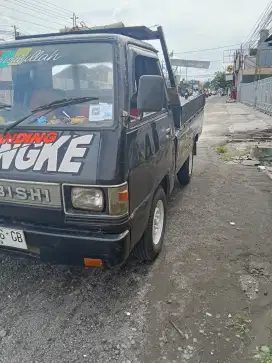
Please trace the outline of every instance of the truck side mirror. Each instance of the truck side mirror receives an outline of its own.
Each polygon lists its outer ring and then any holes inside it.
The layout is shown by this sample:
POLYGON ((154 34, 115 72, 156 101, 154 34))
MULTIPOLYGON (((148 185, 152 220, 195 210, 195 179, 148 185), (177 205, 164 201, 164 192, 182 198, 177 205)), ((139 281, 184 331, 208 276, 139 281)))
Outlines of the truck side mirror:
POLYGON ((164 102, 165 92, 165 86, 163 77, 159 75, 142 75, 139 80, 138 94, 137 101, 137 109, 141 112, 158 112, 162 110, 164 102))

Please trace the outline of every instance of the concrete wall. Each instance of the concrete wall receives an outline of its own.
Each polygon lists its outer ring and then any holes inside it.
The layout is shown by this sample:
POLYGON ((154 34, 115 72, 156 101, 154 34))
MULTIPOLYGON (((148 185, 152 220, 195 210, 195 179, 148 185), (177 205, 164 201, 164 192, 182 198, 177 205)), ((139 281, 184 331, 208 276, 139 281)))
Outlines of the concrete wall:
POLYGON ((271 67, 272 65, 272 47, 269 47, 268 43, 262 42, 259 45, 259 66, 262 67, 271 67))

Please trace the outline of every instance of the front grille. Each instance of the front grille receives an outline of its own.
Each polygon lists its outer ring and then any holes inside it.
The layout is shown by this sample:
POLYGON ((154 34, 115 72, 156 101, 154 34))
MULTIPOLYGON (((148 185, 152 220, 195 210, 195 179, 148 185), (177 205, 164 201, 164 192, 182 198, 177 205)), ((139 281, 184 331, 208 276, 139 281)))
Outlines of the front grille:
POLYGON ((22 181, 14 180, 0 179, 0 203, 16 204, 20 205, 35 206, 39 206, 51 208, 61 208, 61 189, 59 184, 55 183, 41 183, 30 181, 22 181))

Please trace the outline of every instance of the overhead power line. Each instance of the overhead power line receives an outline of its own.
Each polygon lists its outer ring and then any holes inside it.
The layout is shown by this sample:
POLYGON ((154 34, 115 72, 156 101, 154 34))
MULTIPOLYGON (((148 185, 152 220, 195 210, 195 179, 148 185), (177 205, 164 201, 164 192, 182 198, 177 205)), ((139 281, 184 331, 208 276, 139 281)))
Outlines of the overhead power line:
POLYGON ((256 46, 259 39, 259 34, 262 29, 264 29, 268 28, 269 31, 271 27, 272 3, 272 1, 270 1, 261 15, 258 19, 253 29, 249 34, 246 39, 248 44, 249 44, 249 47, 254 47, 256 46))
POLYGON ((9 10, 31 16, 33 17, 33 15, 37 18, 46 21, 43 16, 49 17, 54 20, 50 20, 47 25, 42 24, 38 24, 32 21, 33 20, 17 19, 12 16, 9 17, 15 20, 25 23, 31 24, 40 27, 53 30, 52 29, 49 24, 53 23, 57 25, 62 28, 66 26, 68 21, 70 22, 71 16, 75 19, 78 19, 72 10, 71 10, 52 3, 48 1, 33 0, 3 0, 7 3, 2 6, 9 10), (22 8, 28 9, 32 12, 39 14, 37 15, 28 13, 20 9, 22 8), (14 5, 12 8, 10 7, 11 3, 14 5))
MULTIPOLYGON (((225 45, 211 48, 199 49, 192 50, 181 52, 173 52, 174 55, 179 55, 183 54, 196 53, 210 51, 224 49, 234 47, 240 46, 241 44, 242 43, 235 43, 237 44, 225 45)), ((250 42, 243 42, 242 44, 245 45, 250 44, 250 42)), ((272 0, 271 3, 272 5, 272 0)))
POLYGON ((47 29, 51 29, 52 31, 52 27, 47 26, 33 22, 25 20, 19 19, 15 17, 11 16, 9 16, 9 18, 16 21, 25 23, 33 25, 40 27, 46 28, 47 29))
MULTIPOLYGON (((2 29, 0 27, 0 32, 2 33, 9 34, 14 32, 12 30, 2 29)), ((8 27, 11 28, 11 26, 8 27)))
MULTIPOLYGON (((0 5, 0 8, 5 8, 10 10, 15 11, 22 14, 27 15, 31 17, 33 16, 32 14, 19 10, 11 8, 5 5, 0 5)), ((52 20, 49 22, 54 23, 62 27, 65 26, 65 25, 52 20)), ((35 15, 35 18, 40 19, 44 21, 47 20, 39 16, 35 15)), ((46 15, 49 16, 51 15, 46 15)))
MULTIPOLYGON (((214 76, 216 72, 216 70, 214 73, 204 74, 187 74, 188 77, 201 78, 210 77, 214 77, 214 76)), ((178 75, 185 78, 186 76, 186 74, 181 74, 179 73, 178 75)))
POLYGON ((174 55, 184 54, 191 53, 196 53, 201 52, 214 50, 218 50, 226 48, 235 47, 240 45, 240 43, 238 43, 236 44, 220 46, 212 48, 200 49, 193 50, 181 52, 175 53, 174 51, 174 55))
POLYGON ((46 12, 50 10, 58 13, 63 15, 67 14, 67 16, 72 14, 73 12, 73 11, 69 9, 61 7, 44 0, 45 1, 41 1, 35 0, 36 1, 28 0, 13 0, 16 1, 18 3, 26 3, 31 6, 37 6, 42 8, 46 8, 46 12))
POLYGON ((62 7, 52 3, 48 1, 42 0, 44 1, 36 0, 35 0, 36 2, 46 6, 58 9, 63 12, 66 12, 70 14, 74 12, 73 11, 69 9, 70 10, 65 9, 62 7))
POLYGON ((68 13, 65 16, 66 13, 60 12, 62 11, 50 9, 43 6, 43 7, 34 3, 32 3, 26 0, 8 0, 10 1, 4 0, 7 1, 10 5, 10 2, 12 2, 19 7, 22 7, 28 9, 34 10, 47 15, 48 16, 52 16, 52 14, 55 18, 57 17, 58 19, 67 20, 67 19, 71 14, 72 13, 68 13))
POLYGON ((246 43, 252 36, 255 32, 257 27, 258 27, 263 18, 265 13, 266 13, 270 6, 272 2, 271 0, 267 5, 265 9, 261 14, 257 20, 253 27, 245 39, 243 43, 246 43))

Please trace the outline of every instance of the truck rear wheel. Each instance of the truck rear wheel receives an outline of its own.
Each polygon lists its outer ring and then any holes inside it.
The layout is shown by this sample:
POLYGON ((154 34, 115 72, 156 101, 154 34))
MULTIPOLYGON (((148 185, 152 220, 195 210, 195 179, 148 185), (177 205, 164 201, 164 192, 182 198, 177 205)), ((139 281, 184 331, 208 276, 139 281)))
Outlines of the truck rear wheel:
POLYGON ((189 156, 186 160, 182 167, 180 169, 177 174, 177 177, 181 185, 186 185, 190 182, 193 170, 193 152, 191 152, 189 156))
POLYGON ((142 238, 137 244, 134 249, 134 254, 138 260, 149 262, 153 262, 156 258, 160 252, 162 248, 165 231, 166 219, 166 196, 162 187, 159 187, 155 193, 153 199, 150 211, 147 227, 142 238))

